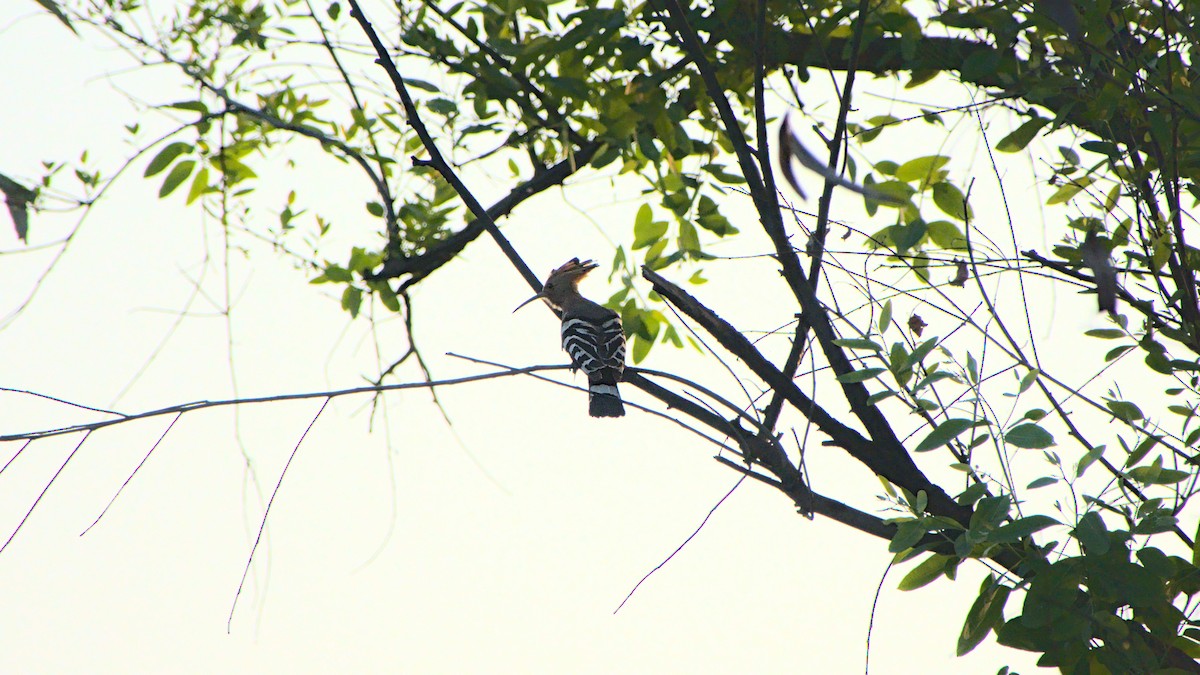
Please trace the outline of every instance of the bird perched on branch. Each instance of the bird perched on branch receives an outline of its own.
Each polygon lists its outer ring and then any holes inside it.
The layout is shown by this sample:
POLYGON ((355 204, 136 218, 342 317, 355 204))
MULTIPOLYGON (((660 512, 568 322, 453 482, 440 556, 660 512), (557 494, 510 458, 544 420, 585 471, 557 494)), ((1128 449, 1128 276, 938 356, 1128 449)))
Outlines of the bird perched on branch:
POLYGON ((1109 249, 1111 242, 1107 237, 1101 239, 1095 229, 1090 229, 1079 248, 1083 264, 1091 269, 1095 279, 1098 305, 1099 311, 1106 311, 1115 317, 1117 312, 1117 300, 1118 288, 1117 273, 1111 261, 1109 249))
POLYGON ((550 273, 541 292, 519 305, 514 312, 537 299, 542 299, 561 315, 562 324, 561 331, 563 348, 570 356, 574 369, 582 370, 588 376, 589 390, 589 414, 593 417, 619 417, 626 414, 617 386, 622 377, 625 360, 625 338, 619 315, 614 311, 585 298, 579 292, 577 286, 581 279, 599 265, 590 260, 581 262, 578 258, 574 258, 550 273))

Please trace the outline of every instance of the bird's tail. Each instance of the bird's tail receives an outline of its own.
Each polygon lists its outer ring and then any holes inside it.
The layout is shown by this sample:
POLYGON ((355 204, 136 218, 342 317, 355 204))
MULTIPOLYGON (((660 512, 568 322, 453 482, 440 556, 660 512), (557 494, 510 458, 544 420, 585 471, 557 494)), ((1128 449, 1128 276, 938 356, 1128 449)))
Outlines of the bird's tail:
POLYGON ((616 385, 595 383, 589 386, 589 413, 591 417, 620 417, 625 415, 625 410, 616 385))

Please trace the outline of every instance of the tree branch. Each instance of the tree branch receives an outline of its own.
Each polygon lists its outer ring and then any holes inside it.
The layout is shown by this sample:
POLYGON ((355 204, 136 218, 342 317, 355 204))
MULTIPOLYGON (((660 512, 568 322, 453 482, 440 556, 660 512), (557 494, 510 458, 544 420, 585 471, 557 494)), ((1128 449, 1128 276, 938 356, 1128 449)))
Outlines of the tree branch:
POLYGON ((269 402, 304 400, 320 398, 334 398, 358 394, 428 388, 453 385, 534 372, 570 369, 567 365, 527 367, 440 380, 355 387, 337 390, 227 399, 192 401, 143 412, 127 414, 115 418, 68 426, 10 434, 0 435, 0 442, 6 442, 37 439, 82 432, 88 432, 132 421, 166 415, 190 412, 203 409, 269 402))
MULTIPOLYGON (((406 275, 412 275, 404 286, 411 286, 432 273, 451 260, 487 229, 487 222, 481 218, 473 218, 464 228, 435 244, 422 254, 405 258, 397 257, 386 260, 378 271, 368 276, 368 280, 397 278, 406 275)), ((486 209, 487 216, 493 221, 511 213, 516 207, 529 198, 547 189, 561 184, 581 167, 586 166, 601 146, 599 142, 589 141, 577 149, 572 156, 538 172, 531 178, 515 188, 506 196, 486 209)))
POLYGON ((359 24, 371 43, 377 55, 376 61, 388 74, 405 110, 407 121, 417 134, 430 157, 425 163, 433 168, 443 176, 499 246, 511 263, 535 291, 541 291, 541 283, 503 234, 487 211, 467 188, 443 156, 423 122, 403 78, 375 30, 365 16, 356 0, 349 0, 351 15, 359 24))
POLYGON ((839 421, 797 387, 790 378, 786 378, 735 328, 685 291, 646 267, 643 267, 643 277, 650 281, 655 291, 711 334, 729 351, 746 363, 749 368, 775 391, 783 393, 789 403, 814 423, 820 431, 875 473, 915 493, 923 489, 929 497, 930 512, 948 516, 965 523, 971 511, 958 504, 921 472, 898 441, 895 450, 877 440, 873 441, 839 421))

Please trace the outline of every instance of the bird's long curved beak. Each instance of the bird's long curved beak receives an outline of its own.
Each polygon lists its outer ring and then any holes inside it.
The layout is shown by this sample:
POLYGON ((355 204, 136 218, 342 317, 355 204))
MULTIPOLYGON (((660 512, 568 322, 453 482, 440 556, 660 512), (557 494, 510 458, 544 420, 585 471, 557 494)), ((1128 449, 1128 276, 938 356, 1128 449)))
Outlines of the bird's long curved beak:
POLYGON ((513 311, 514 313, 525 306, 536 300, 541 299, 545 297, 543 293, 539 293, 517 306, 513 311))

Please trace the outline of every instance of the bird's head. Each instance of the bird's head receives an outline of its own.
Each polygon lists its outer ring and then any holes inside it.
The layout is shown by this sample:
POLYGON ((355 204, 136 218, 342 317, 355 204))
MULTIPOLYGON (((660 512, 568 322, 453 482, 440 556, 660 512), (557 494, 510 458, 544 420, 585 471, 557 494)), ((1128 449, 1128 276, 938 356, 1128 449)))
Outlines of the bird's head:
POLYGON ((515 312, 530 303, 538 299, 542 299, 556 309, 561 310, 563 302, 572 294, 577 294, 577 285, 581 279, 599 266, 591 260, 581 261, 577 258, 573 258, 550 273, 542 289, 539 293, 522 303, 513 311, 515 312))

